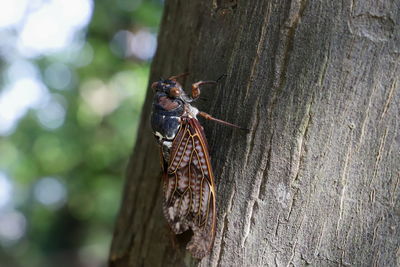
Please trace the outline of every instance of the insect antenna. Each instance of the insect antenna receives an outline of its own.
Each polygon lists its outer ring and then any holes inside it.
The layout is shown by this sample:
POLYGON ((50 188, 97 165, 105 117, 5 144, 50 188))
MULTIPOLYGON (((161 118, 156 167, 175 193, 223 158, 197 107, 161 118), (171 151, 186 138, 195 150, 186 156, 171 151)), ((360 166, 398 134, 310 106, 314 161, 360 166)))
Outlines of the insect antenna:
POLYGON ((228 76, 225 74, 223 74, 218 78, 217 79, 215 82, 217 83, 222 79, 228 76))

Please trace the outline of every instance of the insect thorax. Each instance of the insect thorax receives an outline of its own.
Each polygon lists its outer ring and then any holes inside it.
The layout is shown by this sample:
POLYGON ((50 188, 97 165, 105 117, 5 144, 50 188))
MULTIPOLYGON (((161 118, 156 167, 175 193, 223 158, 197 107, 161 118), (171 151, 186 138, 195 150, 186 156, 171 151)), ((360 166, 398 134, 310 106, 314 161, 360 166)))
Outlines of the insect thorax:
POLYGON ((169 152, 173 141, 180 128, 181 116, 183 115, 184 111, 183 105, 179 105, 178 108, 171 110, 166 110, 161 107, 158 103, 153 103, 153 111, 151 117, 151 124, 154 136, 155 136, 162 149, 164 159, 168 161, 169 157, 169 152))
POLYGON ((169 152, 173 141, 181 126, 182 120, 188 117, 195 118, 198 113, 197 109, 184 101, 180 99, 172 99, 167 97, 163 94, 157 94, 154 99, 153 106, 153 111, 151 117, 151 122, 153 133, 156 138, 162 149, 163 155, 165 160, 168 161, 169 159, 169 152))

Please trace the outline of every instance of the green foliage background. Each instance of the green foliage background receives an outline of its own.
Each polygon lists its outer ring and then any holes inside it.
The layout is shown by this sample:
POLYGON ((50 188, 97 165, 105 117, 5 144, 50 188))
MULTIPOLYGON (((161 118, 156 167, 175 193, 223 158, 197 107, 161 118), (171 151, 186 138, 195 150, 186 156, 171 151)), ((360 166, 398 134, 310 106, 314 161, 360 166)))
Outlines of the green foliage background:
POLYGON ((159 25, 163 3, 156 0, 117 0, 118 6, 114 0, 94 1, 94 9, 91 21, 85 32, 86 44, 78 58, 86 57, 85 53, 93 53, 93 59, 90 64, 80 67, 72 61, 66 59, 65 53, 61 52, 35 59, 33 63, 37 65, 43 73, 49 65, 59 62, 66 63, 73 72, 73 85, 67 90, 57 90, 46 84, 51 92, 57 97, 61 95, 67 102, 65 121, 61 127, 51 130, 42 127, 37 118, 36 110, 32 109, 20 120, 16 129, 11 135, 0 137, 0 169, 6 172, 13 182, 13 201, 16 209, 24 214, 27 221, 25 234, 17 243, 0 247, 0 266, 105 266, 111 240, 114 220, 119 207, 126 165, 136 138, 136 132, 149 76, 149 62, 131 58, 121 58, 111 52, 110 43, 115 33, 121 30, 135 31, 142 28, 156 33, 159 25), (100 85, 114 86, 124 97, 114 111, 104 116, 100 116, 92 111, 82 96, 82 87, 91 82, 96 82, 100 85), (67 196, 65 204, 60 207, 48 207, 35 200, 33 194, 34 185, 41 177, 57 177, 65 185, 67 196), (137 5, 135 9, 123 8, 130 5, 137 5))

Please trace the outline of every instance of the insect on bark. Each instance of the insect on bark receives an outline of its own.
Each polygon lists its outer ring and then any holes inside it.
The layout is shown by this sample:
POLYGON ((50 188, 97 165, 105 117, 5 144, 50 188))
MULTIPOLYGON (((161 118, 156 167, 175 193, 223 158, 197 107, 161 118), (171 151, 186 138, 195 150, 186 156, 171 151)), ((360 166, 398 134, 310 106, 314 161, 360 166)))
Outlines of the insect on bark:
POLYGON ((155 82, 151 86, 155 92, 151 122, 153 132, 160 146, 163 177, 163 213, 174 234, 180 234, 190 228, 193 232, 193 237, 186 247, 195 258, 202 258, 209 253, 214 241, 216 222, 216 202, 214 178, 206 139, 203 128, 197 120, 196 115, 230 126, 243 129, 233 124, 217 119, 206 113, 198 110, 190 104, 200 96, 200 87, 205 84, 216 84, 216 81, 200 81, 192 84, 191 97, 186 94, 177 79, 188 74, 186 73, 155 82))

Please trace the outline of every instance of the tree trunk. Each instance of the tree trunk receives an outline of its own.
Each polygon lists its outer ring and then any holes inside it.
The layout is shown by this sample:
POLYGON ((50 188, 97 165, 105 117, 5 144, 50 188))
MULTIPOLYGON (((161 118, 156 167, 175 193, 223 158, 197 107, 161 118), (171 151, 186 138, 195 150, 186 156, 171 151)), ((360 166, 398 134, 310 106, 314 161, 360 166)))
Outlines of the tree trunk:
POLYGON ((216 237, 211 254, 200 261, 194 260, 185 250, 183 236, 174 246, 161 210, 161 176, 158 147, 151 133, 149 120, 153 92, 149 89, 144 106, 136 147, 130 160, 121 209, 116 223, 110 258, 110 266, 301 266, 309 264, 316 266, 354 265, 359 266, 393 266, 400 264, 400 155, 399 106, 400 0, 363 1, 299 0, 234 0, 192 1, 171 0, 166 2, 159 38, 158 50, 152 65, 151 81, 188 71, 192 74, 184 81, 187 89, 193 81, 218 78, 222 73, 228 76, 216 87, 202 90, 205 101, 198 101, 196 107, 221 119, 249 128, 249 134, 210 122, 202 122, 208 139, 217 188, 217 226, 216 237))

